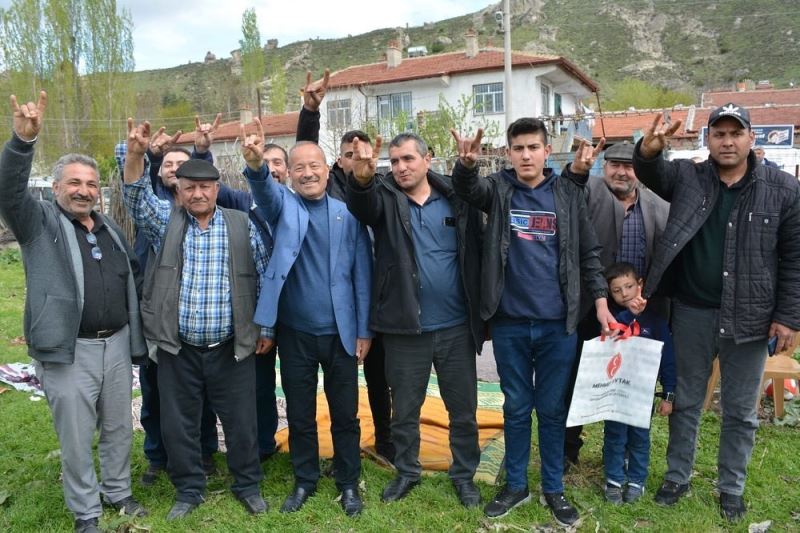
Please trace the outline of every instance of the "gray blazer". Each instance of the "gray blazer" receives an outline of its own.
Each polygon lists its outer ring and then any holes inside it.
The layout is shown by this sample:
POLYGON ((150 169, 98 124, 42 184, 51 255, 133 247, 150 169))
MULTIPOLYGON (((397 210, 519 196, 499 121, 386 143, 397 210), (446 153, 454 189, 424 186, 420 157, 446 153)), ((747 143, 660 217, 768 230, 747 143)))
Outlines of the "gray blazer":
MULTIPOLYGON (((33 145, 23 142, 13 134, 0 155, 0 214, 19 242, 26 272, 26 298, 24 316, 24 330, 30 356, 38 361, 71 364, 74 360, 74 353, 84 301, 83 266, 74 229, 66 217, 62 215, 54 203, 35 200, 28 191, 27 184, 34 152, 33 145)), ((131 357, 137 359, 147 355, 147 350, 142 331, 136 283, 134 274, 138 267, 136 256, 125 240, 121 231, 109 218, 100 215, 108 226, 111 235, 121 250, 125 250, 129 257, 128 292, 128 314, 130 330, 131 357)))
MULTIPOLYGON (((588 194, 587 200, 589 215, 598 239, 601 245, 600 260, 604 269, 614 263, 622 234, 624 215, 623 205, 608 188, 602 177, 593 176, 588 179, 586 187, 588 194)), ((640 182, 637 186, 645 229, 646 245, 645 259, 648 272, 649 270, 655 244, 662 234, 666 225, 670 205, 640 182)), ((584 317, 594 303, 584 290, 581 308, 584 317)), ((667 303, 657 302, 660 313, 665 314, 667 307, 667 303)))
MULTIPOLYGON (((620 243, 624 218, 624 211, 622 205, 608 188, 602 177, 592 176, 587 183, 589 215, 602 248, 600 258, 602 266, 606 268, 612 264, 620 243)), ((646 241, 646 269, 649 270, 655 243, 664 231, 669 213, 669 204, 639 182, 638 186, 639 200, 644 220, 646 241)))

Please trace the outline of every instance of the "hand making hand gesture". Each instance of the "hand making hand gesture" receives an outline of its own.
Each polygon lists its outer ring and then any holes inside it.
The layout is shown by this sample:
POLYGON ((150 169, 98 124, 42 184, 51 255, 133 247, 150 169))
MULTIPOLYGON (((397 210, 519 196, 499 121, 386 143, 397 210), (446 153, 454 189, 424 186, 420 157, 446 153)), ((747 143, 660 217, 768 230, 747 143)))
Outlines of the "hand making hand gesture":
POLYGON ((318 111, 321 103, 324 98, 326 93, 330 75, 329 69, 325 69, 324 74, 322 79, 312 82, 312 75, 310 71, 307 71, 307 78, 305 87, 302 87, 304 106, 308 110, 314 112, 318 111))
POLYGON ((456 147, 459 158, 459 162, 466 168, 471 169, 476 166, 478 159, 481 154, 481 142, 483 134, 483 129, 479 128, 474 138, 463 138, 455 129, 451 128, 450 131, 456 142, 456 147))
POLYGON ((353 174, 356 180, 363 186, 367 185, 373 178, 377 171, 377 164, 382 144, 382 137, 377 135, 374 148, 370 143, 354 138, 352 143, 353 155, 352 159, 353 163, 353 174))
POLYGON ((250 170, 259 171, 264 164, 263 159, 264 134, 261 122, 258 118, 254 118, 253 122, 256 126, 256 134, 246 135, 245 125, 241 125, 240 136, 241 148, 242 154, 250 170))
MULTIPOLYGON (((165 127, 161 127, 150 140, 149 148, 152 154, 156 156, 161 156, 176 143, 182 132, 181 130, 177 130, 174 135, 171 136, 165 133, 165 127)), ((148 124, 148 134, 149 132, 149 122, 148 124)), ((129 125, 130 123, 131 119, 129 119, 129 125)))
POLYGON ((213 141, 213 134, 218 129, 222 115, 221 113, 217 113, 213 123, 203 123, 201 124, 199 115, 195 115, 195 140, 194 138, 195 151, 199 154, 208 152, 213 141))
POLYGON ((640 146, 640 153, 643 158, 647 159, 651 159, 666 148, 668 140, 678 129, 682 123, 680 119, 671 124, 667 124, 662 121, 663 113, 658 113, 650 126, 645 133, 640 146))
POLYGON ((601 138, 596 147, 593 148, 591 142, 584 139, 580 139, 580 143, 575 153, 575 157, 569 169, 575 174, 585 175, 589 173, 598 156, 602 151, 605 144, 605 138, 601 138))
POLYGON ((10 95, 10 101, 13 118, 13 128, 16 135, 22 140, 28 142, 34 141, 37 137, 42 127, 45 111, 47 104, 47 95, 45 91, 40 91, 39 96, 38 103, 34 104, 32 101, 19 106, 15 95, 10 95))

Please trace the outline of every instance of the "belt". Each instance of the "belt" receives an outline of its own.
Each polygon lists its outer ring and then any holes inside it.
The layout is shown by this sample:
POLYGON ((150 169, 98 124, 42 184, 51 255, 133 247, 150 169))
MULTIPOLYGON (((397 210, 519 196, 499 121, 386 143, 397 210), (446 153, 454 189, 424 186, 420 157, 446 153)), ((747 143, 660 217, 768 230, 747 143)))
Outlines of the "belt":
POLYGON ((87 339, 104 339, 110 337, 120 330, 118 329, 106 329, 93 332, 78 332, 78 338, 87 339))
POLYGON ((213 350, 219 348, 224 345, 232 341, 234 337, 232 336, 225 339, 211 344, 205 345, 196 345, 188 343, 183 340, 184 344, 185 344, 198 351, 204 352, 213 350))

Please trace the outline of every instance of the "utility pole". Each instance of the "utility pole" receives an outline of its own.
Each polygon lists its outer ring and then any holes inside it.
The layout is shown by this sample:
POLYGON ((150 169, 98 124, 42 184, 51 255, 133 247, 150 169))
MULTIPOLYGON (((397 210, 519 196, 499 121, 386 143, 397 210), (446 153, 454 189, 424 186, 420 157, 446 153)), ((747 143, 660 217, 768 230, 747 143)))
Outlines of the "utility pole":
POLYGON ((512 67, 511 44, 511 17, 510 0, 504 0, 503 5, 503 14, 504 50, 504 79, 505 91, 504 99, 506 128, 512 123, 512 67))

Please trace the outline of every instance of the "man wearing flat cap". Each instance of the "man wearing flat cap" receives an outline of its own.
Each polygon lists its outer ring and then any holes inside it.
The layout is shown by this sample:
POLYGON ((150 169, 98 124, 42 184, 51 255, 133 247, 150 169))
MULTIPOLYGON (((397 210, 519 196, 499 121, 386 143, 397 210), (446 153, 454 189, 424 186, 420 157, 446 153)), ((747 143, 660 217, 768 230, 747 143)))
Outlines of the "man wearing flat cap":
MULTIPOLYGON (((589 176, 586 187, 588 195, 587 200, 590 219, 601 245, 600 260, 604 270, 616 262, 626 262, 635 266, 637 278, 645 278, 652 258, 655 245, 665 228, 669 210, 669 204, 639 182, 633 168, 634 144, 624 141, 609 146, 604 153, 603 176, 589 176)), ((582 294, 582 309, 585 318, 578 325, 579 342, 578 351, 582 350, 582 342, 597 337, 600 333, 593 309, 590 294, 582 294)), ((578 462, 579 451, 583 443, 581 438, 582 426, 567 427, 565 443, 565 459, 573 464, 578 462)), ((656 298, 647 303, 649 309, 655 306, 662 315, 668 314, 668 301, 663 298, 656 298)), ((572 164, 568 168, 573 179, 585 179, 589 172, 572 164)), ((574 368, 572 384, 577 374, 578 359, 574 368)), ((634 491, 644 487, 633 487, 634 491)))
POLYGON ((145 337, 157 345, 162 421, 162 435, 169 459, 167 469, 176 491, 176 502, 166 518, 172 520, 184 517, 204 500, 205 478, 201 462, 200 421, 204 391, 222 423, 226 438, 228 467, 234 479, 232 490, 250 514, 266 512, 266 504, 260 494, 261 469, 258 456, 255 403, 255 366, 252 354, 266 352, 268 333, 253 322, 259 280, 266 268, 268 254, 258 230, 245 213, 216 206, 216 199, 219 188, 219 174, 214 166, 204 160, 189 160, 178 167, 177 203, 174 207, 154 194, 144 168, 144 154, 149 142, 150 126, 146 122, 135 128, 129 118, 128 153, 125 165, 124 202, 139 229, 145 232, 157 253, 155 264, 146 277, 142 301, 142 313, 145 337))
POLYGON ((673 505, 689 491, 701 412, 714 357, 720 359, 722 419, 718 463, 718 484, 721 514, 729 521, 741 520, 747 511, 743 497, 746 473, 758 424, 756 405, 770 337, 777 337, 777 352, 790 347, 800 327, 800 185, 795 177, 777 169, 759 164, 751 148, 754 138, 748 110, 731 102, 714 110, 708 118, 709 160, 697 163, 687 160, 667 161, 661 154, 681 123, 664 124, 660 113, 635 148, 633 161, 636 174, 645 184, 671 204, 667 226, 657 243, 642 295, 649 297, 660 283, 672 292, 672 324, 677 372, 675 401, 669 424, 670 430, 665 478, 654 499, 661 505, 673 505))

